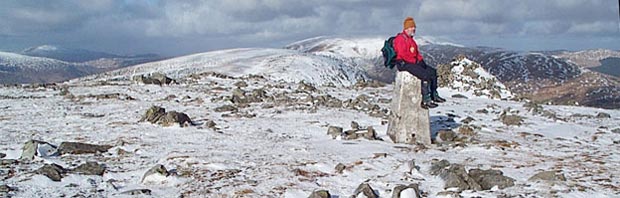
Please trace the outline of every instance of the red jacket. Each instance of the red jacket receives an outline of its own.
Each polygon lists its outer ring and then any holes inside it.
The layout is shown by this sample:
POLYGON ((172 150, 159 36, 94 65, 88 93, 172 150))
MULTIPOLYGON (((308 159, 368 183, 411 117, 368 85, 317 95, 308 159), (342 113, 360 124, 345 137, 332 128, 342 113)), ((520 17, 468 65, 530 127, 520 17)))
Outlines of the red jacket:
POLYGON ((393 46, 395 51, 397 55, 395 60, 402 60, 406 62, 406 63, 410 63, 414 64, 424 59, 420 53, 419 54, 419 49, 417 44, 413 38, 413 37, 409 36, 405 31, 403 31, 396 36, 393 42, 393 46))

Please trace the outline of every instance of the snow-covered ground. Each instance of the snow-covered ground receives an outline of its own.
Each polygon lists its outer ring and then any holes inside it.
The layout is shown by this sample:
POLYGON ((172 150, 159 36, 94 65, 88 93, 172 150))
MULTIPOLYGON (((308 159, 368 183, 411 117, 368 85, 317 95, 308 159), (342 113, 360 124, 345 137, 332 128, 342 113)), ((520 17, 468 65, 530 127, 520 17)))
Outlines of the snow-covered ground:
MULTIPOLYGON (((18 159, 24 142, 32 139, 45 141, 55 145, 68 141, 114 146, 103 154, 70 155, 38 157, 32 162, 0 166, 2 183, 16 189, 7 194, 16 197, 70 197, 82 195, 100 197, 131 196, 120 193, 135 189, 150 189, 153 197, 284 197, 307 197, 313 190, 326 189, 335 197, 349 197, 360 183, 367 182, 383 197, 391 197, 391 190, 398 184, 419 183, 424 196, 433 197, 444 190, 442 179, 429 174, 431 161, 445 159, 471 168, 496 169, 516 180, 513 187, 483 191, 463 191, 460 196, 470 197, 524 196, 529 197, 616 197, 620 191, 620 171, 616 168, 620 163, 620 111, 568 106, 544 106, 545 110, 556 113, 557 120, 529 112, 522 102, 495 100, 482 97, 450 98, 459 91, 441 88, 440 92, 449 101, 430 111, 433 133, 442 128, 452 128, 455 132, 467 117, 474 118, 468 125, 474 127, 472 141, 459 146, 434 145, 425 150, 417 150, 416 146, 392 143, 386 132, 385 118, 369 116, 366 112, 343 108, 313 106, 312 102, 287 104, 253 103, 246 107, 240 107, 237 113, 214 111, 218 107, 232 104, 221 96, 230 96, 236 82, 244 81, 249 85, 241 89, 248 91, 263 87, 269 96, 284 93, 294 99, 328 94, 344 101, 364 94, 382 108, 388 108, 393 86, 358 89, 347 87, 317 87, 320 91, 305 93, 296 91, 297 83, 258 78, 229 79, 206 75, 199 78, 182 78, 179 84, 160 86, 139 84, 123 80, 82 80, 64 84, 75 98, 70 100, 61 95, 58 87, 42 88, 0 87, 0 153, 6 154, 5 159, 18 159), (68 174, 59 183, 33 172, 46 163, 55 163, 69 169, 88 161, 94 161, 105 164, 107 169, 103 176, 68 174), (186 127, 164 127, 146 122, 138 122, 147 109, 155 104, 169 111, 185 112, 198 125, 186 127), (352 120, 363 126, 372 126, 384 141, 356 140, 335 140, 326 134, 328 126, 338 126, 349 130, 352 120), (548 170, 559 170, 566 176, 567 181, 553 184, 526 181, 534 174, 548 170), (149 178, 147 182, 141 182, 143 174, 158 163, 174 173, 169 176, 149 178), (507 126, 498 119, 503 111, 524 117, 524 124, 507 126), (95 99, 88 94, 124 93, 136 99, 95 99), (340 162, 348 167, 343 173, 336 173, 335 168, 340 162), (407 165, 413 159, 421 171, 411 171, 407 165), (598 113, 608 113, 612 118, 597 118, 598 113), (209 120, 217 124, 214 129, 206 126, 209 120)), ((137 66, 136 71, 149 71, 137 66)))

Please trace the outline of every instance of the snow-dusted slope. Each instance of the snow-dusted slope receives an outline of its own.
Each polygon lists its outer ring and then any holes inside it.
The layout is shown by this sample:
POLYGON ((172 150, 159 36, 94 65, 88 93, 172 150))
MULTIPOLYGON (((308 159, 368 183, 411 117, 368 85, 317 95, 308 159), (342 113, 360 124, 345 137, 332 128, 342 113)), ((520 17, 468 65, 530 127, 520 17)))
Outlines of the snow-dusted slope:
POLYGON ((66 67, 74 65, 74 64, 66 62, 48 58, 35 57, 6 52, 0 52, 0 68, 8 69, 12 68, 13 69, 23 69, 40 70, 42 71, 47 70, 51 70, 59 68, 66 67))
POLYGON ((101 52, 99 52, 82 49, 73 49, 59 46, 49 45, 38 46, 29 48, 22 51, 21 54, 30 56, 43 57, 55 59, 70 62, 83 62, 95 60, 103 58, 120 58, 122 57, 117 55, 101 52))
POLYGON ((555 57, 566 59, 582 67, 588 68, 592 67, 596 67, 601 65, 601 60, 612 57, 616 57, 616 58, 620 57, 620 52, 612 50, 604 49, 594 49, 590 50, 587 50, 572 52, 565 51, 554 54, 555 57))
POLYGON ((358 80, 367 79, 364 71, 345 61, 330 57, 317 55, 284 49, 271 49, 247 48, 245 49, 235 49, 215 51, 191 55, 155 62, 143 64, 91 77, 86 79, 99 79, 122 78, 126 79, 132 76, 157 72, 163 73, 172 78, 182 78, 194 74, 198 74, 208 72, 215 72, 225 74, 230 76, 257 75, 265 75, 272 79, 293 82, 305 81, 309 83, 322 85, 327 84, 342 85, 347 86, 356 83, 358 80))

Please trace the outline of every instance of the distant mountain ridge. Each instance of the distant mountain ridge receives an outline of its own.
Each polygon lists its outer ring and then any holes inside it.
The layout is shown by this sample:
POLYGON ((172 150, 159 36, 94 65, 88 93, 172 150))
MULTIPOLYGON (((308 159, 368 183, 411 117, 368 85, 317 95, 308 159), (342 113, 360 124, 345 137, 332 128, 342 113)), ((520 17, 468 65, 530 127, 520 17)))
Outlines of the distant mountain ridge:
POLYGON ((72 49, 49 45, 41 46, 29 48, 21 52, 21 54, 8 52, 0 52, 0 84, 29 83, 42 83, 59 82, 88 75, 112 70, 128 66, 161 59, 158 55, 150 54, 131 56, 124 56, 78 49, 72 49))

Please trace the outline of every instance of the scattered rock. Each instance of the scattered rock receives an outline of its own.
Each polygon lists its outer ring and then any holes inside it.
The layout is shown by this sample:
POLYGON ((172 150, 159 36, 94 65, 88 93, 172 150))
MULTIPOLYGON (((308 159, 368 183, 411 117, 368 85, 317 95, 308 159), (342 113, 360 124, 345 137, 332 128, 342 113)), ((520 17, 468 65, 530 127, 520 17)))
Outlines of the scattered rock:
POLYGON ((363 137, 369 140, 378 140, 377 135, 376 137, 376 132, 372 126, 368 126, 366 130, 368 131, 365 133, 363 133, 363 137))
POLYGON ((314 86, 303 81, 301 82, 300 82, 298 87, 297 90, 299 92, 316 92, 317 90, 315 86, 314 88, 314 86))
POLYGON ((489 190, 495 186, 498 186, 499 189, 503 189, 509 187, 514 186, 514 179, 503 175, 503 173, 499 170, 492 170, 470 169, 469 172, 469 176, 475 180, 482 188, 482 190, 489 190))
POLYGON ((208 120, 206 123, 207 128, 213 129, 217 129, 216 126, 218 125, 212 120, 208 120))
POLYGON ((2 158, 6 157, 6 154, 2 153, 0 153, 0 158, 2 158))
POLYGON ((149 189, 133 189, 135 190, 130 190, 122 192, 119 194, 132 195, 151 195, 151 190, 149 189))
POLYGON ((558 171, 544 171, 536 174, 529 178, 528 181, 549 181, 553 182, 560 181, 566 181, 564 174, 558 171))
POLYGON ((406 186, 404 185, 398 185, 393 189, 392 194, 392 198, 420 198, 422 197, 420 192, 418 184, 411 184, 406 186))
POLYGON ((339 174, 342 174, 345 169, 347 168, 346 165, 345 165, 341 163, 340 163, 338 164, 337 164, 335 168, 335 172, 339 174))
POLYGON ((464 95, 460 94, 455 94, 450 97, 455 98, 468 99, 468 97, 464 95))
POLYGON ((9 186, 5 184, 1 185, 0 186, 0 193, 7 193, 11 191, 15 191, 16 189, 9 186))
POLYGON ((437 142, 450 142, 454 141, 457 137, 457 135, 454 131, 450 130, 446 130, 444 129, 439 131, 437 136, 439 141, 437 142))
POLYGON ((147 75, 141 75, 133 76, 132 79, 134 81, 146 84, 166 85, 175 82, 174 80, 161 73, 156 73, 158 72, 147 75))
POLYGON ((326 190, 317 190, 313 192, 312 193, 308 198, 331 198, 331 194, 326 190))
POLYGON ((468 125, 463 125, 458 128, 459 135, 460 134, 470 136, 472 136, 476 134, 473 127, 468 125))
POLYGON ((360 126, 357 122, 353 121, 351 123, 351 128, 354 130, 359 130, 360 128, 360 126))
POLYGON ((188 125, 192 125, 193 123, 187 114, 174 111, 168 112, 163 108, 157 106, 153 106, 148 109, 144 116, 140 120, 140 122, 145 121, 155 124, 159 124, 163 126, 171 126, 175 124, 179 124, 179 126, 183 127, 188 125))
POLYGON ((239 81, 235 83, 234 86, 241 88, 243 87, 247 87, 249 85, 244 81, 239 81))
POLYGON ((515 125, 519 126, 523 124, 524 120, 524 117, 517 115, 509 115, 505 112, 501 114, 499 118, 503 124, 507 125, 508 126, 515 125))
POLYGON ((607 118, 611 118, 611 115, 607 113, 605 113, 601 112, 597 114, 596 118, 603 119, 607 118))
POLYGON ((353 197, 359 197, 364 196, 368 198, 379 198, 379 197, 375 192, 371 186, 367 183, 361 183, 354 192, 353 195, 353 197), (361 194, 363 195, 360 195, 361 194))
POLYGON ((487 114, 490 112, 486 109, 480 109, 476 111, 476 113, 487 114))
POLYGON ((109 151, 107 150, 113 147, 109 145, 97 145, 84 143, 74 142, 62 142, 59 147, 58 151, 61 155, 68 154, 86 154, 103 153, 109 151))
POLYGON ((87 162, 85 163, 80 165, 71 171, 73 172, 86 175, 96 175, 103 176, 104 173, 106 169, 104 164, 100 164, 96 162, 87 162))
POLYGON ((446 160, 442 160, 440 161, 436 161, 431 163, 431 167, 430 172, 431 175, 437 175, 444 180, 444 189, 452 188, 456 188, 460 191, 467 190, 473 190, 478 191, 483 188, 473 179, 468 175, 463 165, 457 164, 451 164, 446 160))
POLYGON ((330 126, 328 128, 327 134, 331 136, 334 140, 335 139, 343 133, 343 129, 342 127, 330 126))
POLYGON ((225 105, 218 107, 213 110, 216 112, 237 112, 238 110, 235 106, 231 105, 225 105))
POLYGON ((164 178, 169 176, 170 174, 166 168, 162 165, 161 164, 157 164, 146 172, 143 176, 141 180, 141 183, 157 182, 159 179, 160 178, 164 178))
POLYGON ((20 160, 30 160, 34 159, 34 156, 41 156, 43 157, 48 156, 52 156, 57 154, 57 147, 53 145, 43 141, 35 140, 28 140, 24 145, 22 149, 22 153, 20 157, 20 160))
POLYGON ((18 164, 19 162, 18 160, 14 159, 0 159, 0 165, 4 165, 2 166, 7 165, 18 164))
POLYGON ((460 121, 465 124, 469 124, 473 121, 475 121, 475 119, 471 117, 467 116, 469 117, 467 117, 464 119, 460 121))
POLYGON ((67 173, 67 170, 62 167, 62 166, 55 164, 45 164, 45 165, 37 170, 36 171, 37 174, 41 174, 46 176, 52 180, 53 181, 61 181, 63 175, 67 173))

